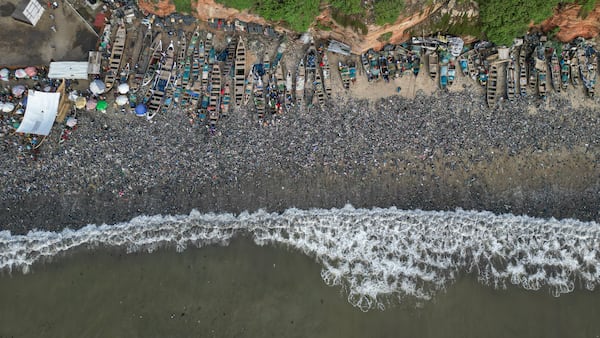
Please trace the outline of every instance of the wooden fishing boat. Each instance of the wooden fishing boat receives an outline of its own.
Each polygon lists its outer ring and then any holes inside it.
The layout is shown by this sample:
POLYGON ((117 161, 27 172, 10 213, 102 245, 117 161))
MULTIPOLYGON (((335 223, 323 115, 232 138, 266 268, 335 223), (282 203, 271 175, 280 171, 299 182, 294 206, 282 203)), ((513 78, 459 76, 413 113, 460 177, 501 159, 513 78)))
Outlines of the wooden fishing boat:
POLYGON ((519 91, 521 96, 526 96, 527 94, 528 77, 527 70, 526 54, 526 50, 525 46, 521 46, 520 48, 519 55, 519 91))
POLYGON ((551 77, 552 85, 555 91, 560 92, 561 90, 561 78, 560 80, 561 68, 559 62, 558 56, 556 55, 556 51, 553 51, 550 62, 551 72, 551 77))
POLYGON ((263 119, 265 115, 265 105, 264 90, 262 78, 256 74, 254 81, 255 84, 253 92, 253 99, 258 119, 263 119))
POLYGON ((108 71, 106 72, 104 82, 106 87, 106 91, 108 91, 112 88, 117 77, 119 75, 125 48, 126 36, 126 29, 125 25, 120 25, 117 29, 113 45, 112 46, 111 55, 108 61, 108 71))
POLYGON ((435 52, 431 52, 428 56, 429 74, 430 78, 435 81, 438 73, 438 62, 439 64, 438 56, 435 52))
POLYGON ((194 48, 192 56, 190 83, 194 83, 199 80, 200 72, 201 69, 203 65, 203 54, 200 47, 203 46, 203 42, 201 40, 200 43, 194 48))
POLYGON ((379 56, 375 51, 371 50, 368 51, 369 65, 371 77, 371 80, 379 80, 379 79, 381 75, 381 68, 379 56))
POLYGON ((313 105, 318 104, 323 107, 325 100, 324 88, 322 80, 321 69, 317 68, 315 72, 314 88, 313 105))
POLYGON ((153 52, 152 49, 152 41, 153 43, 152 34, 152 30, 146 27, 144 36, 141 43, 141 47, 142 49, 136 64, 135 68, 136 74, 135 72, 133 83, 130 91, 134 92, 138 90, 142 84, 144 76, 149 64, 150 58, 153 52))
POLYGON ((454 82, 456 75, 456 66, 454 61, 450 61, 448 65, 448 85, 452 85, 454 82))
POLYGON ((269 51, 265 51, 263 58, 263 65, 264 75, 263 80, 268 80, 266 81, 267 83, 270 76, 271 70, 270 56, 268 52, 269 51))
POLYGON ((511 59, 511 60, 508 65, 506 79, 507 77, 507 96, 509 101, 514 101, 516 98, 516 82, 517 76, 516 67, 516 63, 514 59, 511 59))
POLYGON ((466 77, 470 76, 469 75, 469 68, 468 66, 469 62, 465 54, 464 54, 459 57, 459 64, 462 74, 466 77))
POLYGON ((568 86, 570 79, 570 75, 571 71, 570 66, 570 60, 568 51, 563 51, 562 55, 561 66, 561 75, 562 89, 565 90, 569 87, 568 86))
POLYGON ((131 72, 129 63, 126 63, 124 67, 123 66, 119 75, 119 84, 125 83, 126 85, 129 81, 129 77, 131 72))
POLYGON ((231 101, 231 96, 229 83, 226 83, 221 93, 221 104, 220 109, 221 115, 226 116, 229 114, 230 105, 231 101))
POLYGON ((578 86, 580 77, 579 64, 579 59, 576 54, 571 56, 571 80, 574 86, 578 86))
POLYGON ((327 53, 328 52, 324 52, 323 55, 322 65, 323 75, 323 83, 325 91, 326 96, 329 98, 331 97, 332 89, 332 83, 330 67, 328 58, 327 53))
POLYGON ((200 37, 200 34, 197 27, 196 29, 192 35, 187 51, 187 55, 188 57, 192 57, 193 54, 197 47, 197 44, 200 37))
POLYGON ((178 67, 181 68, 180 71, 182 70, 185 63, 187 52, 187 38, 184 32, 180 37, 179 42, 179 46, 177 62, 178 67))
POLYGON ((160 110, 166 99, 165 95, 170 84, 174 62, 174 45, 172 40, 165 53, 164 64, 155 84, 155 86, 151 88, 152 95, 148 103, 147 119, 149 120, 153 119, 160 110))
POLYGON ((474 51, 469 55, 468 60, 468 65, 469 75, 474 81, 478 81, 479 72, 478 67, 480 62, 479 59, 479 54, 475 51, 474 51))
POLYGON ((285 89, 285 109, 289 111, 293 105, 293 77, 291 71, 288 69, 286 76, 285 89))
POLYGON ((594 97, 595 93, 595 88, 597 73, 597 54, 595 50, 590 46, 585 46, 585 48, 582 48, 580 54, 580 60, 579 60, 581 75, 581 79, 589 97, 594 97))
POLYGON ((221 81, 221 75, 219 63, 215 63, 212 68, 211 75, 210 84, 211 82, 209 108, 215 108, 211 110, 218 112, 220 105, 220 97, 222 84, 221 81))
POLYGON ((281 62, 277 62, 274 75, 275 79, 275 87, 274 85, 275 93, 275 107, 277 113, 282 113, 285 102, 285 97, 286 81, 284 75, 284 70, 281 62))
POLYGON ((159 33, 155 38, 150 49, 152 53, 148 62, 142 82, 142 87, 150 86, 154 86, 150 84, 158 77, 162 68, 161 60, 163 49, 162 45, 161 34, 159 33))
POLYGON ((187 110, 190 115, 195 117, 197 113, 199 107, 200 101, 203 96, 203 93, 200 81, 197 81, 191 84, 189 88, 185 90, 185 95, 187 99, 187 110))
POLYGON ((493 63, 490 67, 486 89, 486 96, 488 105, 491 109, 496 104, 497 96, 497 90, 498 72, 498 68, 497 64, 493 63))
POLYGON ((440 63, 439 66, 439 81, 440 89, 444 90, 445 89, 447 88, 448 82, 448 64, 446 63, 440 63))
POLYGON ((205 53, 204 54, 205 63, 214 64, 216 60, 215 59, 215 50, 213 44, 212 35, 211 33, 207 33, 206 39, 204 41, 203 45, 205 53))
POLYGON ((297 106, 302 106, 304 102, 304 98, 305 92, 304 94, 305 84, 305 77, 306 71, 304 63, 304 59, 301 59, 298 66, 296 74, 295 87, 295 101, 297 106))
POLYGON ((367 53, 363 53, 362 55, 361 53, 361 63, 363 67, 363 70, 369 81, 371 81, 370 64, 369 62, 367 53))
POLYGON ((317 60, 317 56, 316 50, 314 44, 311 44, 307 52, 305 62, 306 74, 304 92, 305 93, 304 97, 307 104, 312 104, 315 90, 315 84, 317 60))
MULTIPOLYGON (((349 73, 350 83, 355 83, 356 81, 356 63, 353 61, 349 61, 348 66, 349 73)), ((417 74, 415 74, 415 77, 418 73, 418 66, 417 68, 417 74)))
POLYGON ((535 55, 535 53, 529 63, 529 71, 528 76, 529 74, 528 87, 529 85, 528 92, 529 92, 533 95, 537 94, 538 85, 537 83, 538 79, 537 68, 536 70, 535 63, 536 59, 534 55, 535 55))
POLYGON ((545 99, 547 94, 547 64, 545 60, 539 58, 535 58, 535 66, 537 73, 537 86, 538 94, 540 98, 545 99))
POLYGON ((252 95, 253 82, 254 76, 253 69, 251 69, 250 72, 246 78, 244 85, 244 89, 243 104, 247 105, 252 95))
POLYGON ((235 62, 237 54, 237 48, 238 44, 235 38, 231 38, 227 46, 227 55, 224 63, 224 67, 221 69, 223 77, 232 77, 234 70, 235 62))
POLYGON ((246 65, 246 51, 244 43, 242 38, 240 37, 237 44, 235 61, 234 68, 234 75, 235 103, 236 107, 240 107, 244 101, 245 87, 245 83, 247 80, 245 75, 246 65))
POLYGON ((338 71, 339 71, 342 83, 344 89, 349 89, 350 85, 350 75, 349 68, 347 64, 342 62, 343 61, 339 61, 338 64, 338 71))
POLYGON ((378 61, 380 68, 381 77, 383 78, 385 82, 389 82, 389 73, 390 75, 389 66, 387 60, 388 59, 384 56, 379 56, 378 61))

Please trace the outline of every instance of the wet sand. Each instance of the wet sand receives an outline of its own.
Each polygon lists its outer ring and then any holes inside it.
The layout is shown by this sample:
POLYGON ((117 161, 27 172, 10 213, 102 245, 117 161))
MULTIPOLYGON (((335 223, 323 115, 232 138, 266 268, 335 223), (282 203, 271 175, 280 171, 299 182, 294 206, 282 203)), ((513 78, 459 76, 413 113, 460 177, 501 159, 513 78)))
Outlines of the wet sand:
POLYGON ((319 275, 320 267, 309 257, 281 248, 255 246, 245 239, 236 239, 227 247, 209 247, 176 253, 173 249, 164 249, 152 254, 126 254, 113 250, 79 251, 54 259, 52 264, 36 264, 29 275, 18 273, 0 275, 0 335, 21 337, 40 336, 182 337, 192 335, 206 337, 467 337, 594 337, 600 334, 598 292, 577 291, 555 299, 543 291, 531 292, 520 289, 496 290, 480 285, 470 276, 465 276, 431 301, 419 304, 409 300, 402 304, 393 304, 384 311, 375 310, 365 313, 351 306, 340 289, 326 286, 319 275))

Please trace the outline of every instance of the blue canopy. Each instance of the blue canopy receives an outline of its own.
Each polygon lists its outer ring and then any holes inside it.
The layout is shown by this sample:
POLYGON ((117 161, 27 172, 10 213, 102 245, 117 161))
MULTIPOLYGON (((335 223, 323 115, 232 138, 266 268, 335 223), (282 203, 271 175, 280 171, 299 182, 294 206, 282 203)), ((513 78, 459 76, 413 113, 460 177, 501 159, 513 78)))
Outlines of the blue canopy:
POLYGON ((143 104, 138 104, 135 108, 135 112, 137 116, 143 116, 145 115, 147 111, 147 107, 143 104))

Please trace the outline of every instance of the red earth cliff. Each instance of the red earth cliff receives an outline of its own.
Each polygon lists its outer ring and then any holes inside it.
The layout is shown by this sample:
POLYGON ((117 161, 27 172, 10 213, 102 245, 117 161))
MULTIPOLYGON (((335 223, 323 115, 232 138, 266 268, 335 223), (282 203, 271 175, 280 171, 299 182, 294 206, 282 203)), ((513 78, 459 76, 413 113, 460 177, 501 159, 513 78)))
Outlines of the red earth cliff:
POLYGON ((581 9, 581 5, 566 5, 555 10, 553 16, 543 22, 541 25, 542 30, 546 32, 559 27, 559 31, 556 33, 555 38, 563 42, 569 42, 578 37, 591 38, 598 36, 600 29, 600 5, 598 5, 588 14, 586 18, 581 18, 579 15, 581 9))
POLYGON ((176 10, 175 6, 171 0, 138 0, 138 5, 141 10, 147 13, 154 14, 158 16, 166 16, 175 12, 176 10))
MULTIPOLYGON (((330 11, 326 9, 314 20, 319 22, 328 24, 330 31, 317 31, 311 28, 311 33, 317 37, 338 39, 352 46, 354 52, 362 52, 370 48, 380 49, 383 43, 377 39, 384 33, 392 33, 389 42, 398 43, 408 39, 407 33, 411 28, 427 19, 431 15, 445 5, 442 1, 433 4, 416 13, 406 16, 401 16, 394 24, 382 26, 368 25, 368 35, 360 35, 349 28, 345 28, 332 21, 330 11)), ((593 38, 597 36, 600 31, 600 5, 596 6, 584 20, 579 16, 581 5, 565 5, 556 9, 552 17, 544 21, 540 26, 546 32, 558 27, 560 28, 555 38, 567 43, 577 37, 593 38)), ((247 10, 241 11, 231 8, 227 8, 213 0, 196 0, 195 5, 196 12, 191 13, 199 19, 204 21, 210 18, 239 19, 243 21, 267 24, 266 20, 259 16, 248 12, 247 10)), ((171 0, 139 0, 139 7, 146 12, 160 16, 165 16, 175 12, 175 6, 171 0)), ((278 30, 285 31, 280 26, 278 30)))

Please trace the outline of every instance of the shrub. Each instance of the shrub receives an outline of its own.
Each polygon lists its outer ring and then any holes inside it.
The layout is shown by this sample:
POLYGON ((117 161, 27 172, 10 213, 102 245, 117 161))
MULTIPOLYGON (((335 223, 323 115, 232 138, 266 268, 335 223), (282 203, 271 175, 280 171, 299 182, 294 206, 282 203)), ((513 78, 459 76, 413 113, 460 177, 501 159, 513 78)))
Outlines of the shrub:
POLYGON ((376 25, 384 25, 388 23, 394 23, 399 16, 401 12, 404 7, 404 0, 374 0, 374 9, 373 7, 376 25))

